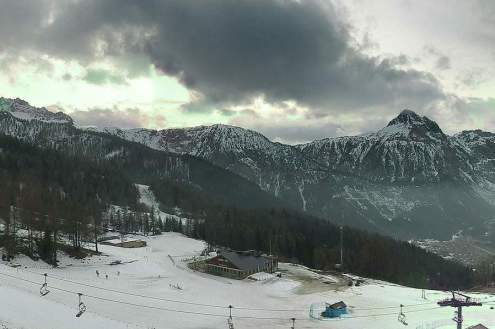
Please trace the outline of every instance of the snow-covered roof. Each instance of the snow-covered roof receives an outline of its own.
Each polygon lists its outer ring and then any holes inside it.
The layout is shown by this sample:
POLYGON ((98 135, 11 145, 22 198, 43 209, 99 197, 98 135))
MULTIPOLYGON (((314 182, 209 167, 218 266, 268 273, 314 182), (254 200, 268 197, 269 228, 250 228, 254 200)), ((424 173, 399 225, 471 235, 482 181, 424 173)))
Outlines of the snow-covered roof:
POLYGON ((249 252, 245 252, 231 251, 224 250, 219 252, 219 255, 223 257, 236 266, 238 269, 247 271, 252 270, 257 270, 267 265, 271 260, 271 258, 259 255, 252 255, 254 254, 249 252))

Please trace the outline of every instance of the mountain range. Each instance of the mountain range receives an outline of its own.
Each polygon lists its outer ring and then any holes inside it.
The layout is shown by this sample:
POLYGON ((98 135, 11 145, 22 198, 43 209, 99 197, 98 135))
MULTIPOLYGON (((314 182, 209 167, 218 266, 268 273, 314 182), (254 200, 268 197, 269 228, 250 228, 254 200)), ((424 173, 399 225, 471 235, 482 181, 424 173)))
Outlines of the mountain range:
POLYGON ((405 109, 383 129, 365 135, 328 138, 298 145, 288 145, 271 141, 260 133, 234 126, 218 125, 163 130, 103 128, 78 128, 68 114, 53 113, 44 108, 33 107, 23 100, 0 98, 0 133, 42 146, 100 159, 112 159, 117 164, 127 168, 136 182, 147 183, 158 177, 166 177, 208 192, 222 200, 233 199, 240 205, 247 204, 266 207, 276 203, 292 207, 335 222, 402 238, 447 238, 460 231, 476 236, 485 235, 495 216, 495 134, 478 130, 466 131, 450 136, 444 133, 436 122, 405 109), (232 197, 239 194, 243 197, 232 197))

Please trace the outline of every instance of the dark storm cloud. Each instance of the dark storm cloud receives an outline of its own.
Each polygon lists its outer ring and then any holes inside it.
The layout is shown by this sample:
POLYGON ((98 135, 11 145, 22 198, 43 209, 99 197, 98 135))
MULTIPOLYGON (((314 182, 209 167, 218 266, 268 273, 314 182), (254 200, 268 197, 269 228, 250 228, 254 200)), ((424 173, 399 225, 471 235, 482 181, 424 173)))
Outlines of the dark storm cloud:
POLYGON ((395 109, 404 107, 421 108, 434 101, 443 98, 444 94, 437 81, 432 75, 420 71, 399 69, 396 65, 398 59, 383 59, 366 56, 353 46, 347 23, 342 21, 330 2, 314 0, 297 1, 285 0, 201 0, 130 1, 120 0, 51 1, 47 0, 0 1, 0 43, 4 49, 36 47, 40 51, 56 56, 76 59, 82 62, 110 56, 146 55, 165 74, 177 77, 186 87, 200 95, 194 103, 187 106, 190 111, 200 111, 248 102, 255 96, 263 96, 271 104, 291 99, 311 108, 314 116, 321 116, 330 111, 346 111, 370 107, 389 107, 395 109))

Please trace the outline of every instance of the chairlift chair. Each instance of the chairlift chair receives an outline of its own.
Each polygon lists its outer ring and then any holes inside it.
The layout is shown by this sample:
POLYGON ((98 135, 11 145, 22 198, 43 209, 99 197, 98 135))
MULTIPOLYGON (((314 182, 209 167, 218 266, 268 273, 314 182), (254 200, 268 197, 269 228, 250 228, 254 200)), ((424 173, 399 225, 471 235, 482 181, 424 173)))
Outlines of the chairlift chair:
POLYGON ((232 316, 232 312, 233 306, 231 305, 229 305, 229 316, 227 321, 229 329, 234 329, 234 325, 232 316))
POLYGON ((45 273, 44 276, 44 282, 41 287, 40 290, 40 295, 43 296, 47 295, 50 292, 47 287, 47 273, 45 273))
POLYGON ((234 326, 233 321, 231 317, 229 317, 227 323, 228 321, 228 328, 230 329, 234 329, 234 326))
POLYGON ((82 301, 82 293, 78 293, 79 302, 78 307, 79 310, 75 317, 79 318, 86 310, 86 307, 84 303, 82 301))
POLYGON ((403 312, 403 306, 401 303, 400 307, 400 311, 398 317, 398 321, 404 325, 406 325, 407 327, 408 323, 406 321, 406 316, 403 312))

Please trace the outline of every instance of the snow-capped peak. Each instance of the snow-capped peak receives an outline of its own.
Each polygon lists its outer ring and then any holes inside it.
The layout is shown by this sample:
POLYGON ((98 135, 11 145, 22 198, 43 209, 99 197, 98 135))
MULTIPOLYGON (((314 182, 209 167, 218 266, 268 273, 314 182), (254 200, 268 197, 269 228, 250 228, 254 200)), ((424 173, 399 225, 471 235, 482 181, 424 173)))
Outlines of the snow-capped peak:
POLYGON ((419 115, 413 111, 408 109, 405 109, 396 117, 389 122, 387 126, 377 132, 380 135, 400 135, 406 137, 419 137, 421 138, 428 137, 436 139, 446 137, 436 122, 432 121, 428 117, 419 115))
POLYGON ((388 126, 400 124, 411 125, 419 124, 423 124, 425 117, 420 117, 417 113, 413 111, 408 109, 404 109, 399 115, 389 122, 388 126))
POLYGON ((48 110, 45 107, 39 108, 29 105, 29 103, 23 100, 18 98, 12 99, 0 97, 0 112, 7 112, 18 119, 25 120, 29 121, 34 120, 53 123, 68 123, 72 124, 73 122, 72 118, 64 113, 60 112, 55 113, 48 110))

